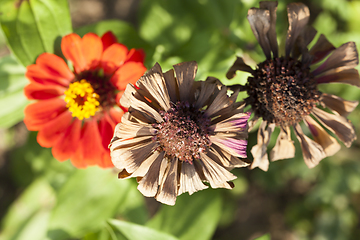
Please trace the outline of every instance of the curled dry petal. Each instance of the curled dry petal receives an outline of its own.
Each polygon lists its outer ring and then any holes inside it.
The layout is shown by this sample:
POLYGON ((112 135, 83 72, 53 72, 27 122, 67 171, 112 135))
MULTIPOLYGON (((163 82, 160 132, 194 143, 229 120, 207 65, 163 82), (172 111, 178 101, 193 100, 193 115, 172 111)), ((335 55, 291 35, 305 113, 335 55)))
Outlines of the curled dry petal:
POLYGON ((238 70, 248 72, 252 74, 253 72, 254 74, 254 70, 244 62, 243 58, 237 57, 236 61, 234 63, 231 67, 226 74, 226 77, 229 79, 233 79, 231 78, 235 77, 237 69, 238 70))
POLYGON ((260 125, 257 136, 257 143, 251 150, 251 152, 254 158, 253 162, 250 167, 250 169, 255 169, 253 168, 258 167, 264 171, 268 171, 269 163, 267 151, 267 147, 270 141, 271 135, 275 127, 275 124, 269 124, 268 125, 266 121, 263 121, 260 125))
POLYGON ((331 131, 336 134, 339 139, 344 143, 346 147, 350 147, 353 141, 357 138, 356 136, 354 127, 349 120, 348 120, 344 117, 341 116, 328 113, 320 109, 315 107, 313 110, 314 115, 320 123, 326 127, 331 131))
POLYGON ((326 157, 326 154, 323 149, 321 145, 311 139, 304 134, 299 124, 296 124, 294 128, 297 137, 301 145, 304 160, 306 165, 310 168, 312 168, 316 166, 322 159, 326 157))
POLYGON ((358 58, 358 54, 356 48, 356 46, 354 42, 349 42, 344 44, 335 50, 333 52, 319 67, 312 72, 314 76, 316 76, 324 73, 329 70, 339 72, 340 70, 351 69, 357 66, 359 62, 358 58))
POLYGON ((260 8, 269 10, 270 16, 270 25, 269 29, 267 33, 267 37, 268 37, 271 50, 273 54, 273 58, 277 58, 278 56, 278 48, 276 32, 276 15, 277 5, 278 5, 277 1, 262 1, 264 2, 260 2, 260 8))
POLYGON ((322 75, 320 76, 315 78, 317 84, 330 83, 341 83, 353 85, 359 87, 360 87, 360 79, 358 71, 355 69, 332 69, 327 71, 322 75))
POLYGON ((310 12, 307 6, 301 3, 290 3, 292 4, 288 4, 287 9, 288 14, 289 28, 287 33, 286 44, 285 48, 286 56, 289 56, 291 51, 292 50, 296 40, 301 33, 308 22, 310 14, 310 12))
POLYGON ((326 154, 326 156, 331 156, 333 155, 340 150, 341 146, 340 145, 335 138, 329 135, 326 130, 317 123, 312 117, 308 116, 305 117, 305 122, 307 125, 315 141, 320 144, 326 154))
POLYGON ((290 130, 291 129, 287 128, 286 132, 282 129, 281 129, 274 147, 271 151, 270 153, 270 157, 271 161, 274 161, 284 159, 293 158, 295 155, 295 147, 292 140, 291 141, 290 130))
POLYGON ((315 44, 310 50, 310 54, 313 56, 314 56, 312 63, 313 64, 314 64, 322 60, 327 56, 334 50, 336 49, 327 39, 322 33, 319 38, 315 44))
POLYGON ((247 11, 249 12, 248 13, 247 18, 250 24, 251 28, 265 55, 267 59, 271 59, 271 52, 270 43, 267 35, 269 31, 270 27, 270 10, 252 8, 247 11))
POLYGON ((349 101, 342 99, 342 98, 335 95, 323 93, 322 95, 322 99, 321 99, 324 104, 333 111, 334 114, 337 114, 341 116, 346 117, 355 109, 359 102, 357 101, 349 101))

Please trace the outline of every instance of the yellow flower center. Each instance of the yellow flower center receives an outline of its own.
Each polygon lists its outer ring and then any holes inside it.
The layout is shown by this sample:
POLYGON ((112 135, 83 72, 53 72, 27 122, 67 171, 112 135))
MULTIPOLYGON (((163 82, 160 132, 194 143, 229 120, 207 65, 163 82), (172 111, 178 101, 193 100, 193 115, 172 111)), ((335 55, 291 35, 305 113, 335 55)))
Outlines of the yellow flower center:
POLYGON ((65 92, 65 99, 64 99, 67 104, 66 106, 72 114, 73 117, 77 117, 79 120, 83 120, 85 118, 89 118, 90 116, 94 116, 98 109, 100 104, 99 101, 99 94, 95 93, 93 88, 91 84, 83 79, 80 81, 71 83, 68 88, 65 92))

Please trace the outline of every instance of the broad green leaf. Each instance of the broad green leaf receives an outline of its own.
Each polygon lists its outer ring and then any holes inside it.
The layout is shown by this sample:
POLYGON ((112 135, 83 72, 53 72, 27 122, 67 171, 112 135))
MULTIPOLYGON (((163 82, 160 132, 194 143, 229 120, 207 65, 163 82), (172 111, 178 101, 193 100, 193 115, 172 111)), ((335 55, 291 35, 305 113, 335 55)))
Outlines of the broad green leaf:
MULTIPOLYGON (((113 227, 119 231, 129 240, 145 240, 143 239, 150 240, 177 240, 177 238, 167 233, 160 231, 147 227, 124 221, 116 220, 117 219, 112 219, 108 221, 113 227)), ((189 238, 192 239, 197 239, 195 238, 189 238)))
POLYGON ((159 212, 149 222, 147 226, 169 233, 183 240, 189 239, 206 240, 211 238, 216 228, 220 218, 222 209, 222 205, 221 190, 210 189, 198 192, 190 196, 188 194, 184 194, 178 197, 175 206, 169 206, 163 205, 159 212))
POLYGON ((47 225, 51 210, 55 203, 55 195, 50 185, 43 179, 39 178, 30 185, 19 198, 13 203, 4 219, 2 223, 3 227, 0 237, 1 240, 16 240, 39 239, 43 239, 46 235, 47 225))
POLYGON ((270 234, 265 234, 267 235, 264 235, 253 240, 271 240, 271 238, 270 234))
POLYGON ((85 26, 75 30, 75 32, 81 36, 85 35, 87 33, 91 32, 95 33, 101 37, 105 32, 110 31, 114 33, 117 38, 118 42, 123 44, 130 48, 141 48, 148 47, 148 44, 142 39, 141 39, 139 35, 132 25, 126 22, 118 20, 105 20, 89 25, 85 26))
MULTIPOLYGON (((100 169, 92 166, 91 168, 78 170, 68 178, 67 182, 60 188, 57 194, 57 203, 50 219, 48 236, 52 239, 67 239, 69 236, 74 237, 81 237, 90 232, 98 231, 104 227, 108 219, 114 217, 120 206, 127 207, 128 193, 136 188, 131 180, 118 180, 116 174, 111 170, 100 169)), ((132 208, 129 207, 128 212, 132 208)))
POLYGON ((1 108, 0 117, 0 128, 5 128, 10 127, 22 120, 24 116, 23 112, 26 105, 29 103, 24 94, 23 91, 24 86, 29 82, 25 77, 25 73, 26 69, 21 65, 11 56, 7 56, 0 59, 0 110, 1 108))
POLYGON ((19 61, 25 66, 27 66, 35 62, 35 60, 40 53, 47 52, 60 54, 60 41, 61 37, 68 33, 72 32, 71 20, 69 12, 68 3, 66 0, 30 0, 26 1, 12 0, 2 0, 0 7, 0 23, 5 36, 6 36, 8 45, 11 49, 19 61))

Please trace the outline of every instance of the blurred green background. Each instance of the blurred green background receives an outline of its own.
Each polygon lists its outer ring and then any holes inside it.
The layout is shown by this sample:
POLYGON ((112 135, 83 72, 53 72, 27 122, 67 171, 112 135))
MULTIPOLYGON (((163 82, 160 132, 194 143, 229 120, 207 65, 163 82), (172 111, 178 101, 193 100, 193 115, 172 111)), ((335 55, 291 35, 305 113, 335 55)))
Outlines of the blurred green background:
MULTIPOLYGON (((266 58, 252 33, 246 17, 248 8, 258 7, 258 1, 250 0, 93 0, 27 1, 1 0, 0 19, 4 32, 0 32, 0 199, 1 240, 16 239, 56 239, 110 240, 121 239, 205 239, 272 239, 355 240, 360 238, 360 138, 349 149, 344 146, 337 154, 321 161, 317 168, 307 169, 298 144, 296 158, 271 163, 268 173, 257 169, 236 169, 232 171, 237 177, 234 190, 208 189, 189 196, 185 193, 178 198, 175 207, 164 206, 152 199, 143 197, 136 189, 137 182, 133 179, 119 181, 114 170, 106 170, 93 167, 79 170, 74 168, 69 161, 60 163, 52 157, 50 149, 41 148, 36 141, 36 133, 27 131, 22 121, 24 108, 28 103, 21 90, 28 83, 24 76, 26 65, 33 63, 37 55, 44 51, 59 53, 60 37, 72 31, 82 35, 90 31, 101 34, 111 29, 117 36, 119 41, 130 47, 141 48, 146 52, 146 65, 149 69, 155 62, 159 62, 164 71, 179 62, 196 60, 199 65, 197 80, 203 80, 208 76, 218 77, 224 84, 245 83, 247 75, 240 72, 234 80, 227 80, 224 75, 237 56, 242 56, 253 66, 266 58), (30 49, 25 56, 16 45, 19 38, 14 38, 6 44, 4 26, 17 27, 24 46, 30 49), (40 29, 47 29, 54 21, 59 27, 48 32, 49 45, 39 43, 40 37, 33 33, 40 29), (45 6, 53 11, 47 20, 46 10, 32 6, 45 6), (15 6, 19 6, 20 15, 3 14, 13 11, 15 6), (14 51, 12 55, 7 45, 14 51)), ((346 42, 353 41, 360 47, 360 1, 332 0, 302 1, 309 7, 311 14, 310 23, 337 47, 346 42)), ((360 89, 338 83, 320 87, 325 92, 335 94, 349 100, 360 100, 360 89)), ((280 1, 277 14, 277 30, 279 43, 283 45, 287 28, 286 4, 293 1, 280 1)), ((359 107, 348 117, 360 132, 360 111, 359 107)), ((249 135, 249 149, 256 143, 255 131, 249 135)), ((274 137, 269 147, 275 144, 274 137)))

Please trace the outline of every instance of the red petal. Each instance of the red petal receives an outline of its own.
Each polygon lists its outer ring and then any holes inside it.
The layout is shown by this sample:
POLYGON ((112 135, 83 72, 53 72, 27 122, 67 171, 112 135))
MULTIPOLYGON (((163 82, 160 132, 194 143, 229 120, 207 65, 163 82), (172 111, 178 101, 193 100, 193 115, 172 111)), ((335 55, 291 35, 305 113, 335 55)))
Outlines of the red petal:
POLYGON ((82 40, 79 35, 75 34, 76 33, 72 33, 68 35, 67 35, 62 38, 61 47, 63 53, 65 57, 73 63, 75 71, 76 72, 78 73, 86 69, 87 65, 87 62, 82 50, 82 40))
POLYGON ((100 37, 93 33, 88 33, 83 36, 81 44, 82 44, 82 51, 84 58, 85 56, 86 65, 87 65, 86 69, 92 69, 97 67, 99 63, 103 50, 103 45, 101 40, 100 37))
POLYGON ((40 100, 53 98, 56 97, 63 95, 66 89, 64 87, 56 85, 44 85, 33 82, 26 86, 24 89, 25 96, 29 99, 36 99, 40 100))
POLYGON ((98 166, 105 168, 109 168, 114 167, 114 166, 111 160, 110 154, 110 150, 108 149, 104 151, 102 155, 102 161, 100 165, 98 166))
POLYGON ((57 117, 45 124, 44 125, 43 127, 39 132, 37 136, 37 140, 39 144, 43 147, 52 147, 63 135, 66 129, 68 129, 73 119, 72 115, 71 117, 71 112, 67 111, 65 111, 57 117))
POLYGON ((113 136, 114 129, 116 124, 113 121, 108 114, 105 114, 103 118, 100 121, 99 125, 99 129, 102 140, 102 144, 105 150, 106 149, 107 149, 113 136))
POLYGON ((45 124, 51 120, 57 117, 63 112, 67 110, 66 106, 66 102, 62 99, 58 98, 52 98, 54 99, 42 100, 38 102, 34 103, 33 103, 27 106, 24 111, 25 115, 24 122, 29 130, 32 131, 36 131, 41 129, 44 125, 45 124))
POLYGON ((103 69, 105 74, 109 75, 115 72, 125 61, 127 57, 128 51, 127 47, 124 45, 118 43, 114 43, 105 50, 102 56, 101 62, 101 66, 103 69))
POLYGON ((131 49, 129 52, 128 57, 126 61, 127 62, 133 61, 135 62, 139 62, 143 63, 145 59, 145 54, 143 50, 141 49, 135 50, 137 49, 131 49))
POLYGON ((82 167, 86 167, 86 165, 84 166, 81 161, 77 161, 79 159, 73 160, 72 156, 74 156, 78 148, 81 130, 81 125, 82 121, 81 121, 76 118, 74 118, 74 120, 62 136, 54 145, 52 149, 52 153, 55 158, 60 161, 62 161, 66 160, 70 158, 74 166, 81 168, 82 167))
POLYGON ((120 90, 125 90, 127 84, 130 83, 135 84, 136 81, 145 73, 146 69, 142 62, 127 62, 116 71, 112 77, 110 81, 120 90))
POLYGON ((27 69, 26 76, 31 82, 35 82, 46 85, 55 85, 68 86, 70 82, 74 79, 74 74, 72 73, 63 59, 53 54, 47 53, 43 53, 37 58, 36 63, 28 66, 27 69))
POLYGON ((121 121, 121 118, 124 113, 123 111, 119 109, 120 110, 118 110, 114 108, 111 108, 109 112, 112 119, 115 124, 115 125, 121 121))
POLYGON ((115 43, 117 43, 117 39, 115 35, 110 31, 106 32, 101 38, 101 39, 103 46, 103 51, 104 51, 110 46, 115 43))
POLYGON ((80 153, 77 153, 83 157, 84 164, 88 165, 86 166, 93 165, 98 165, 101 163, 102 153, 104 149, 102 143, 97 121, 93 119, 86 121, 83 127, 81 138, 79 144, 79 149, 80 153))

